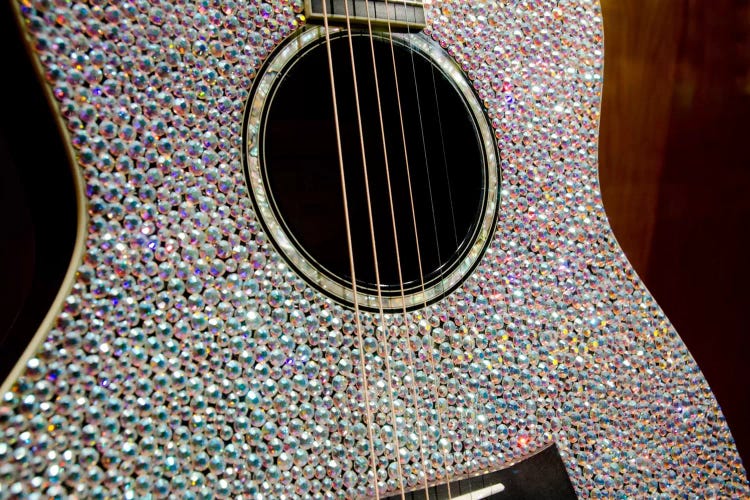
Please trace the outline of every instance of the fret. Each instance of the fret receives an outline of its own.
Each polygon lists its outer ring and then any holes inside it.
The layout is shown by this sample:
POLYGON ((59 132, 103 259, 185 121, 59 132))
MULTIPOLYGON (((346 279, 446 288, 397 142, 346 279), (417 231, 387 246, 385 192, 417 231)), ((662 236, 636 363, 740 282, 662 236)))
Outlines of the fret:
POLYGON ((421 30, 426 26, 423 2, 414 0, 305 0, 305 15, 310 23, 323 24, 323 2, 325 2, 326 11, 328 22, 335 25, 346 25, 347 19, 346 13, 348 8, 350 25, 366 29, 368 23, 368 10, 369 12, 369 21, 375 29, 387 29, 389 24, 394 31, 421 30))

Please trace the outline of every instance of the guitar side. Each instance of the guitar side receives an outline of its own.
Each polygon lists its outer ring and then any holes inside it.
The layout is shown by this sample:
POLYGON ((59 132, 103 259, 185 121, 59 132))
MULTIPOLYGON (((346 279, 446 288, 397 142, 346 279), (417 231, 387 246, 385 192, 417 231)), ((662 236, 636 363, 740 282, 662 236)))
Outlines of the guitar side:
POLYGON ((24 218, 22 209, 12 211, 25 221, 19 224, 29 236, 31 243, 13 249, 9 256, 22 259, 21 251, 33 252, 31 271, 19 275, 23 283, 8 283, 3 293, 13 294, 19 287, 23 289, 22 298, 3 305, 10 308, 5 312, 13 320, 3 323, 5 350, 18 351, 17 345, 25 345, 15 363, 3 368, 4 375, 0 393, 8 391, 53 325, 61 311, 75 281, 77 271, 83 259, 88 221, 87 203, 83 177, 75 159, 75 152, 71 147, 70 137, 49 85, 18 87, 28 81, 30 71, 34 71, 39 82, 44 82, 44 70, 37 57, 31 57, 33 50, 26 36, 19 36, 15 33, 20 27, 15 24, 20 17, 15 1, 2 6, 4 39, 12 50, 20 50, 27 54, 14 54, 11 62, 24 57, 28 59, 30 68, 24 65, 21 74, 14 72, 13 78, 18 81, 2 87, 18 99, 6 106, 4 125, 23 129, 24 137, 9 133, 2 139, 19 142, 5 145, 5 161, 10 163, 3 168, 18 172, 18 179, 10 181, 13 187, 31 195, 32 201, 20 198, 30 214, 24 218), (64 166, 51 163, 56 161, 67 162, 69 173, 60 175, 53 170, 64 166), (53 119, 34 122, 41 113, 49 114, 53 119), (23 152, 20 148, 38 148, 46 152, 23 152), (51 295, 49 290, 53 287, 58 275, 57 294, 51 295), (24 99, 34 101, 27 104, 31 109, 24 109, 24 99), (69 189, 73 193, 56 193, 61 190, 69 189), (29 114, 32 118, 17 116, 23 113, 29 114), (44 176, 34 182, 32 176, 44 176), (35 171, 21 173, 22 169, 35 171), (33 336, 26 330, 36 331, 33 336), (16 159, 23 154, 24 160, 16 159))

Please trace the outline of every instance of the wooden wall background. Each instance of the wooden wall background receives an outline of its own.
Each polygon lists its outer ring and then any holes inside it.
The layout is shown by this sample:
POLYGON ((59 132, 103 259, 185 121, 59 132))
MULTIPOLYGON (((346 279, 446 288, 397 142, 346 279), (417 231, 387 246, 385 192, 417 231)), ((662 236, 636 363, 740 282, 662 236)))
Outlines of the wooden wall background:
POLYGON ((604 202, 613 230, 629 259, 685 341, 708 380, 726 416, 747 470, 750 463, 750 268, 748 247, 750 222, 750 1, 744 0, 602 0, 605 36, 605 66, 600 153, 600 177, 604 202))

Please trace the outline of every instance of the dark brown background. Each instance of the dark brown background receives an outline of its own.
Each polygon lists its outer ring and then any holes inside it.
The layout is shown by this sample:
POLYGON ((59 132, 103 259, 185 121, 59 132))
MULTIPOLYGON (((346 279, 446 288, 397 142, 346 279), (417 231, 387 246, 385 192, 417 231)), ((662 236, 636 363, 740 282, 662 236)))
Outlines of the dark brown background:
POLYGON ((600 152, 600 177, 604 202, 613 230, 631 262, 679 332, 707 378, 725 414, 747 468, 750 463, 750 378, 748 368, 750 353, 750 269, 747 250, 750 210, 750 2, 743 0, 602 0, 605 36, 605 67, 600 152))

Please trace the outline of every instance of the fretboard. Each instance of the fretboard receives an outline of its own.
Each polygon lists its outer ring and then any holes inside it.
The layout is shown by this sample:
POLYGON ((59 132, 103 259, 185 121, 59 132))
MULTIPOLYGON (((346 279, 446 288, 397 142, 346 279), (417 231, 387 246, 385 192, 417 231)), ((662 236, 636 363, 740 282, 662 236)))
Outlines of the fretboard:
POLYGON ((368 21, 374 28, 385 29, 389 27, 394 30, 418 30, 425 27, 425 20, 423 2, 419 0, 305 0, 305 15, 310 22, 320 24, 326 16, 329 23, 337 25, 347 25, 347 8, 349 23, 354 27, 367 27, 368 21))

